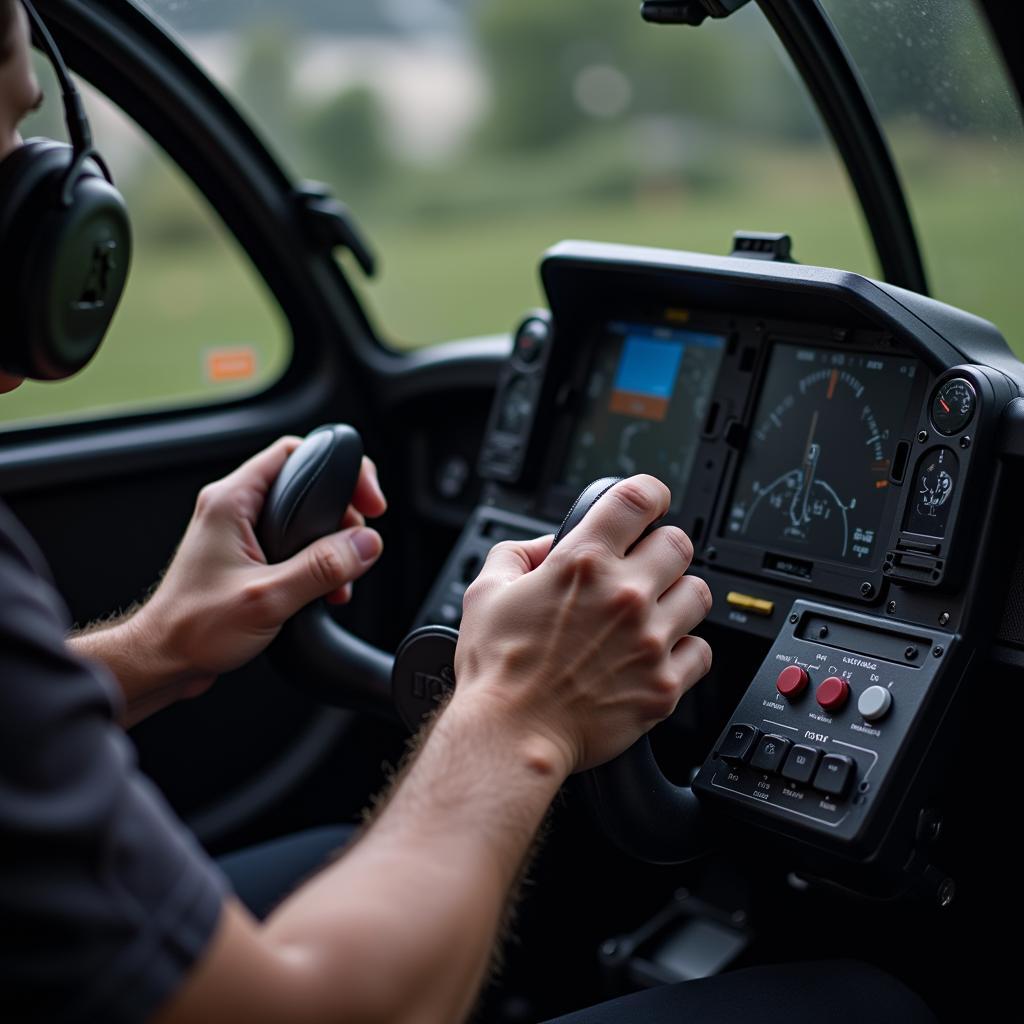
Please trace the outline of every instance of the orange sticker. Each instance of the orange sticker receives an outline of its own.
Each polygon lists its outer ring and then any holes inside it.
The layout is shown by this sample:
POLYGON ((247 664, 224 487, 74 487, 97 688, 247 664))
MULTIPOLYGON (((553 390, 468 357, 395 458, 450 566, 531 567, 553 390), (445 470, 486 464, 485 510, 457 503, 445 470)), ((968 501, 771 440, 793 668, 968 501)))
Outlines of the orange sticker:
POLYGON ((213 382, 228 382, 250 380, 256 373, 256 354, 252 347, 248 346, 231 347, 208 350, 205 354, 206 377, 213 382))

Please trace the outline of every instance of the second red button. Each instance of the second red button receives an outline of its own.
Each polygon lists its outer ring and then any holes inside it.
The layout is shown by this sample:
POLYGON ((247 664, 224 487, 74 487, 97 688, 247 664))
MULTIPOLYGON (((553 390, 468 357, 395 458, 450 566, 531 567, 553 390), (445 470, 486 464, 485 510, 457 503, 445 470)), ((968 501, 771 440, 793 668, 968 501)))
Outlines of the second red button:
POLYGON ((850 689, 849 685, 845 680, 835 676, 829 676, 818 685, 815 696, 817 701, 821 707, 830 712, 838 710, 846 703, 849 697, 850 689))

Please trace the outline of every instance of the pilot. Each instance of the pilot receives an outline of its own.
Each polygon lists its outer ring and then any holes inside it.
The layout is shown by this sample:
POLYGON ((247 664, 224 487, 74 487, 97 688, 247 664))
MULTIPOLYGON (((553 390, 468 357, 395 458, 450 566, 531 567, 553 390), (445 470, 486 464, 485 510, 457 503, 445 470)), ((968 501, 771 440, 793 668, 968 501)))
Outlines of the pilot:
MULTIPOLYGON (((297 888, 293 880, 313 865, 291 862, 293 891, 261 918, 251 911, 138 769, 122 727, 211 687, 218 676, 257 656, 296 609, 326 594, 344 600, 381 553, 382 538, 365 523, 386 509, 373 464, 367 459, 341 529, 279 565, 267 566, 252 533, 265 493, 299 440, 285 437, 203 491, 173 561, 151 599, 126 615, 68 638, 68 614, 28 533, 0 503, 0 1017, 5 1020, 204 1022, 454 1022, 467 1018, 483 981, 510 897, 549 805, 567 776, 613 757, 668 714, 711 665, 708 644, 690 635, 711 606, 707 586, 686 574, 692 547, 682 531, 668 526, 631 545, 668 508, 669 490, 650 476, 620 482, 549 558, 550 538, 497 545, 467 596, 457 659, 458 689, 367 826, 342 855, 297 888)), ((828 976, 749 971, 606 1004, 571 1019, 588 1021, 777 1020, 835 1020, 931 1020, 913 995, 877 972, 847 967, 828 976)), ((19 0, 0 0, 0 162, 19 147, 18 122, 42 100, 31 68, 28 23, 19 0)), ((21 378, 0 368, 0 392, 17 388, 21 378)), ((282 874, 269 857, 253 874, 262 879, 282 874)))

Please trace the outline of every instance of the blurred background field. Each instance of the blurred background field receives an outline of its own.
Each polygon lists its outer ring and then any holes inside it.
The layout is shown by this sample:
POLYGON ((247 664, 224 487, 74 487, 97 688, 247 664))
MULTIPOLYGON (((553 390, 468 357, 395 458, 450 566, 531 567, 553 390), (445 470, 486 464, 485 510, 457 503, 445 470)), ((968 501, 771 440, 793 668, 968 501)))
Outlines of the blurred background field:
MULTIPOLYGON (((151 0, 150 6, 236 101, 292 175, 326 181, 351 206, 381 259, 379 277, 369 283, 344 262, 385 344, 405 349, 450 339, 508 331, 522 311, 542 302, 536 267, 543 249, 565 237, 725 253, 736 228, 789 231, 798 260, 878 274, 872 250, 844 172, 761 14, 753 5, 727 21, 692 29, 660 29, 643 24, 630 0, 393 0, 369 5, 359 0, 250 0, 151 0)), ((0 421, 25 423, 83 411, 98 413, 215 401, 268 386, 286 367, 292 341, 270 297, 214 214, 139 130, 100 97, 90 96, 96 131, 134 213, 136 250, 131 283, 109 343, 80 378, 58 385, 30 385, 0 402, 0 421), (212 380, 209 353, 226 348, 252 352, 256 373, 246 380, 212 380)), ((1019 119, 994 67, 983 70, 976 38, 970 65, 962 53, 964 25, 916 24, 912 10, 892 9, 917 49, 893 54, 905 41, 890 34, 883 45, 837 0, 830 2, 882 113, 906 184, 934 295, 996 321, 1020 355, 1024 353, 1024 307, 1017 294, 1024 158, 1019 119), (932 77, 939 56, 948 75, 960 70, 972 87, 938 89, 932 77)), ((60 135, 57 95, 44 77, 51 100, 28 131, 60 135)))

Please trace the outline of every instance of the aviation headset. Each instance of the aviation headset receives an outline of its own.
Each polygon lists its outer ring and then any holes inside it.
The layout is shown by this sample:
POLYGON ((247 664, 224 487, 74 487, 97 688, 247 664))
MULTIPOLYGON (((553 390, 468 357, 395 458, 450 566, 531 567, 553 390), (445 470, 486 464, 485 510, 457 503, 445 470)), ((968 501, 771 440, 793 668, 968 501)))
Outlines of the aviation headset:
POLYGON ((126 205, 100 155, 93 149, 91 130, 80 96, 52 36, 29 0, 21 0, 32 27, 35 42, 51 62, 61 87, 70 145, 43 138, 30 139, 0 162, 0 369, 21 376, 50 381, 67 377, 84 368, 100 346, 124 290, 131 254, 131 233, 126 205))

